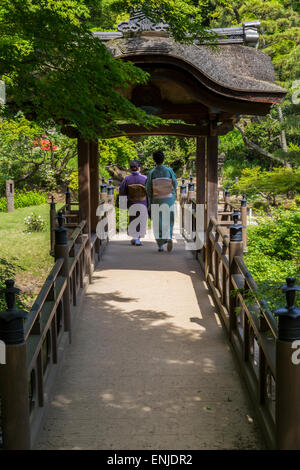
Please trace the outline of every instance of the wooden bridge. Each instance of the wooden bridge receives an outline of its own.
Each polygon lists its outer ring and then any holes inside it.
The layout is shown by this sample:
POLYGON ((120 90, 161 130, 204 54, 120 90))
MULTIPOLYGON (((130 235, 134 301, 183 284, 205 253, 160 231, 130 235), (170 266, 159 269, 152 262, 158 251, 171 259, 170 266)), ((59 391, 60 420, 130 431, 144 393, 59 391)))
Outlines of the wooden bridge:
MULTIPOLYGON (((233 233, 243 230, 236 219, 229 235, 228 220, 234 211, 226 197, 217 219, 211 218, 204 249, 186 252, 183 238, 176 240, 173 253, 157 253, 153 240, 145 240, 143 248, 131 247, 128 241, 100 240, 93 233, 90 238, 84 231, 86 221, 79 221, 78 206, 67 196, 66 204, 59 213, 53 250, 56 261, 23 327, 22 311, 14 311, 16 320, 4 331, 2 321, 1 329, 6 338, 6 365, 0 366, 3 448, 9 449, 234 449, 299 448, 299 420, 294 419, 298 414, 299 370, 291 361, 291 341, 278 340, 278 327, 273 315, 257 301, 249 305, 242 294, 257 288, 243 261, 243 240, 233 241, 233 233)), ((195 200, 181 195, 181 207, 195 215, 195 200)), ((186 239, 195 239, 197 235, 182 227, 186 239)), ((9 303, 14 295, 14 287, 8 286, 6 294, 9 303)), ((101 218, 110 216, 104 210, 101 218)), ((54 204, 50 206, 53 219, 54 204)))
MULTIPOLYGON (((72 123, 64 123, 63 133, 78 140, 78 202, 72 203, 68 195, 63 211, 69 231, 67 237, 62 216, 54 233, 55 204, 51 206, 52 238, 51 250, 55 258, 54 266, 23 326, 25 313, 14 310, 15 287, 8 281, 6 292, 8 310, 1 313, 0 338, 6 342, 6 365, 0 365, 0 385, 3 445, 5 449, 52 448, 154 448, 256 448, 264 446, 281 449, 300 449, 300 367, 294 359, 294 340, 299 340, 299 311, 292 306, 296 287, 291 279, 287 288, 287 307, 279 312, 279 329, 272 313, 257 300, 249 301, 249 291, 255 292, 256 286, 243 261, 243 253, 246 247, 246 231, 239 222, 237 213, 229 220, 233 209, 226 198, 218 208, 218 138, 232 129, 241 115, 266 115, 274 104, 282 102, 287 92, 275 83, 273 66, 270 57, 248 45, 258 41, 257 22, 244 23, 243 27, 220 31, 218 51, 196 40, 191 44, 177 44, 165 31, 166 25, 154 25, 149 19, 134 15, 128 22, 122 22, 117 32, 95 33, 115 58, 135 63, 149 74, 148 83, 141 85, 131 85, 120 92, 136 106, 170 122, 151 128, 125 123, 116 123, 114 136, 125 135, 134 138, 150 134, 182 136, 196 138, 196 199, 182 194, 182 214, 191 213, 193 224, 182 227, 185 238, 197 244, 193 252, 183 250, 183 240, 179 241, 173 254, 159 258, 151 242, 133 252, 134 248, 112 240, 103 256, 107 240, 99 240, 95 232, 99 220, 112 215, 97 209, 105 203, 99 191, 99 162, 98 139, 108 137, 104 129, 99 128, 93 141, 87 141, 72 123), (204 245, 197 247, 199 240, 196 217, 198 205, 204 207, 204 245), (241 383, 245 384, 255 413, 251 412, 241 383), (264 442, 258 437, 253 418, 264 437, 264 442), (244 380, 239 382, 238 369, 244 380)), ((243 203, 241 209, 242 219, 246 213, 243 203)))

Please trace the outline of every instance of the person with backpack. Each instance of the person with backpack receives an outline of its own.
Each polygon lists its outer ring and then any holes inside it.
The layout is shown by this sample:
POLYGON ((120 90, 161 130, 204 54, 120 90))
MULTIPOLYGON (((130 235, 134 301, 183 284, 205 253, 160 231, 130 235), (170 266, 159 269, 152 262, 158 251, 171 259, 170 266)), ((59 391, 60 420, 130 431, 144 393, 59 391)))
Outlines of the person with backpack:
POLYGON ((132 237, 131 244, 137 246, 142 246, 141 240, 146 234, 148 215, 148 200, 145 187, 146 177, 140 173, 140 163, 136 160, 130 161, 130 168, 131 174, 125 177, 120 186, 119 191, 119 196, 127 196, 127 207, 129 210, 129 220, 128 235, 132 237), (139 218, 138 222, 134 223, 138 217, 139 218))
POLYGON ((167 245, 167 251, 170 252, 174 246, 172 240, 174 221, 174 205, 176 197, 177 180, 174 171, 163 164, 165 156, 162 150, 157 150, 153 152, 153 159, 157 166, 149 172, 146 182, 146 189, 151 205, 151 216, 153 224, 154 234, 158 247, 159 252, 164 252, 164 245, 167 245))

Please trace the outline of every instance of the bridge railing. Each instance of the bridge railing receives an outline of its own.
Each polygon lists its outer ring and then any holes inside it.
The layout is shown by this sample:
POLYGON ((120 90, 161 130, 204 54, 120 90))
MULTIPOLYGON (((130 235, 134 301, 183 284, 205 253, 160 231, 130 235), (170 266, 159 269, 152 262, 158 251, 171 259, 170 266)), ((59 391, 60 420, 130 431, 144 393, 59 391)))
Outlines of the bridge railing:
POLYGON ((212 218, 209 225, 206 243, 206 254, 205 273, 207 281, 212 291, 224 324, 246 380, 247 386, 258 413, 260 421, 270 447, 276 448, 275 408, 276 398, 276 341, 278 334, 277 322, 271 313, 255 296, 257 287, 243 260, 243 242, 232 241, 219 224, 217 220, 212 218))
MULTIPOLYGON (((293 359, 295 344, 300 348, 300 309, 293 308, 293 300, 286 300, 289 307, 282 318, 282 328, 265 301, 257 297, 257 286, 243 260, 245 249, 243 232, 245 228, 238 220, 241 216, 237 208, 230 208, 230 216, 234 219, 224 224, 222 217, 226 211, 221 210, 217 218, 210 219, 202 250, 194 251, 204 271, 206 280, 215 300, 224 326, 243 375, 268 447, 283 449, 300 449, 300 408, 299 404, 300 386, 300 357, 298 362, 293 359)), ((196 202, 181 198, 183 219, 185 210, 192 211, 192 218, 196 216, 196 202)), ((193 234, 183 230, 185 238, 195 240, 197 234, 195 233, 196 221, 188 225, 193 227, 193 234)), ((295 288, 285 288, 286 292, 293 291, 295 288)), ((277 315, 283 315, 282 308, 277 315)))
MULTIPOLYGON (((0 433, 3 449, 28 449, 32 447, 40 427, 45 406, 49 400, 52 384, 66 347, 72 338, 72 328, 76 315, 76 307, 85 288, 91 280, 91 275, 95 265, 99 260, 107 240, 100 241, 95 234, 87 235, 85 220, 79 221, 78 209, 72 210, 72 205, 78 205, 69 201, 69 205, 64 206, 55 216, 59 223, 51 227, 55 235, 51 240, 51 250, 55 259, 55 263, 31 309, 24 322, 25 312, 16 309, 10 304, 5 312, 0 312, 0 339, 6 343, 6 364, 0 366, 0 387, 1 409, 0 433), (12 336, 12 332, 16 327, 16 333, 12 336)), ((14 297, 18 290, 8 284, 5 295, 14 297)), ((54 223, 53 210, 56 206, 52 200, 50 217, 54 223)), ((105 211, 99 219, 108 215, 105 211)), ((100 205, 106 201, 100 200, 100 205)))

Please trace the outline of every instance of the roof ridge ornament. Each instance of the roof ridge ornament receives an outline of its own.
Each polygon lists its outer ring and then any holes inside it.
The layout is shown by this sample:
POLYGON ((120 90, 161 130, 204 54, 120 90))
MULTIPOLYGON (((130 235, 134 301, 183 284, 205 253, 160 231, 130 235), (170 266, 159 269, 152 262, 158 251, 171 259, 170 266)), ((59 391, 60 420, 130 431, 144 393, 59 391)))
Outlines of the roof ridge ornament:
POLYGON ((259 40, 259 33, 260 21, 249 21, 243 23, 243 27, 244 39, 245 43, 252 43, 250 44, 257 43, 259 40))
POLYGON ((147 17, 145 13, 141 10, 134 10, 130 18, 127 22, 122 22, 117 26, 117 30, 122 33, 131 32, 142 32, 147 31, 162 32, 166 32, 170 26, 168 24, 163 22, 155 23, 147 17))
MULTIPOLYGON (((129 33, 137 33, 150 32, 165 33, 160 35, 165 36, 169 29, 169 25, 163 22, 155 23, 147 17, 145 13, 141 10, 134 10, 128 21, 121 22, 117 27, 118 31, 102 32, 93 32, 94 36, 98 37, 102 41, 107 41, 124 37, 129 33)), ((257 47, 259 39, 259 33, 260 21, 255 20, 251 21, 245 22, 240 26, 221 28, 217 28, 207 29, 207 32, 217 33, 216 43, 220 45, 225 44, 242 44, 257 47)), ((203 40, 195 39, 194 44, 197 45, 205 45, 214 42, 210 40, 203 40)))

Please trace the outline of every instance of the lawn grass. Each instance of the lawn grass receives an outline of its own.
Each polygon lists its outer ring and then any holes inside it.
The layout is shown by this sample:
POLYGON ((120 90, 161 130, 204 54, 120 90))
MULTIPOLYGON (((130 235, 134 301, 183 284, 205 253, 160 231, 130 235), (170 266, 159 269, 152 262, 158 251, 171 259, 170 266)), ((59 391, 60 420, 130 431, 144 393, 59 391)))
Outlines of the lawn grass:
POLYGON ((15 279, 16 286, 26 292, 27 303, 30 304, 36 296, 43 284, 53 264, 53 257, 49 255, 50 247, 50 235, 49 204, 40 205, 17 209, 13 212, 9 213, 0 213, 0 283, 2 284, 5 279, 11 278, 15 279), (27 233, 25 231, 24 218, 30 215, 33 212, 41 216, 46 223, 44 231, 27 233))

